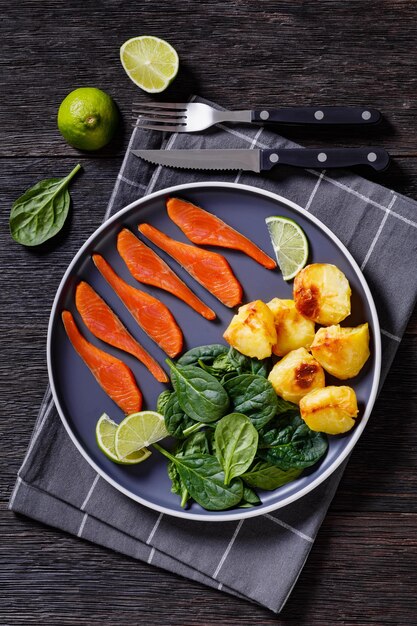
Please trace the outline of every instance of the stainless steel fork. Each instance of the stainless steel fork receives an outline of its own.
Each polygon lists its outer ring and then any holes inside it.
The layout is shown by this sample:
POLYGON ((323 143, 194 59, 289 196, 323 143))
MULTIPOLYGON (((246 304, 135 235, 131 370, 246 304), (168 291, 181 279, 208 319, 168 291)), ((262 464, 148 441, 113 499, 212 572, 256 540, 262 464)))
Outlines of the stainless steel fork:
POLYGON ((134 126, 155 130, 173 132, 193 132, 203 130, 211 126, 222 122, 247 123, 270 123, 316 125, 375 124, 381 120, 381 113, 375 109, 364 107, 322 106, 289 107, 274 109, 244 110, 226 111, 217 109, 202 103, 174 103, 156 102, 154 103, 134 103, 132 112, 135 120, 134 126))

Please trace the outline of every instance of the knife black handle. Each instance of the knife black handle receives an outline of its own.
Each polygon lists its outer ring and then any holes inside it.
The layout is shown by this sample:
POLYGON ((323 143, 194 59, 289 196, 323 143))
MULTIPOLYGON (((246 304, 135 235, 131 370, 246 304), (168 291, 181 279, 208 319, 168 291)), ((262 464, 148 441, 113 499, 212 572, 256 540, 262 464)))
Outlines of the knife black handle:
POLYGON ((273 123, 315 125, 348 125, 355 124, 359 125, 368 124, 374 124, 380 121, 382 117, 380 112, 375 109, 366 107, 322 106, 308 106, 304 107, 288 107, 276 109, 269 109, 255 110, 251 111, 252 121, 264 123, 272 122, 273 123))
POLYGON ((280 164, 289 165, 297 167, 324 168, 334 168, 347 167, 359 165, 367 165, 378 171, 382 171, 388 167, 390 159, 388 152, 385 149, 377 147, 363 147, 359 148, 326 148, 314 149, 310 148, 264 149, 261 152, 261 170, 269 170, 276 165, 280 164))

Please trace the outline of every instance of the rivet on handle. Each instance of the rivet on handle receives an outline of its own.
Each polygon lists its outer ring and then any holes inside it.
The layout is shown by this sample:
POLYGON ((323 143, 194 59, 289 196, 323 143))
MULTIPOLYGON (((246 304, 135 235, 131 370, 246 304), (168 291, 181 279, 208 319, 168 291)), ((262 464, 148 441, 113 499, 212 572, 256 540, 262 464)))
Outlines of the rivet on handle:
POLYGON ((322 112, 324 111, 318 110, 314 113, 314 117, 318 120, 322 120, 324 117, 324 113, 322 112))

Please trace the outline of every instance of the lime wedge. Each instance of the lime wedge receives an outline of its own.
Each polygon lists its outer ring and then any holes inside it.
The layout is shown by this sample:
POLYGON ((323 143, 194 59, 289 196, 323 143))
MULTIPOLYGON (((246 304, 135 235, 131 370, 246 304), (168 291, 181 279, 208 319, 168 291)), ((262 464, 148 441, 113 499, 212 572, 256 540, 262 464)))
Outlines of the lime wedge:
POLYGON ((124 69, 132 81, 140 88, 149 93, 158 93, 163 91, 170 84, 177 74, 179 65, 179 60, 177 52, 168 42, 153 36, 141 36, 130 39, 123 44, 120 49, 120 58, 124 69))
POLYGON ((115 445, 115 436, 118 426, 118 424, 111 420, 107 414, 103 413, 99 419, 96 426, 96 437, 97 443, 102 452, 111 460, 120 464, 137 464, 143 461, 150 456, 151 452, 145 448, 140 449, 132 454, 127 456, 121 461, 116 454, 115 445))
POLYGON ((162 439, 168 435, 165 425, 164 418, 161 414, 153 411, 142 411, 127 416, 120 424, 117 429, 115 437, 115 449, 117 457, 123 460, 133 453, 162 439))
POLYGON ((308 241, 304 232, 301 228, 294 220, 280 216, 272 216, 266 218, 266 222, 278 263, 285 281, 292 279, 306 265, 309 251, 308 241))

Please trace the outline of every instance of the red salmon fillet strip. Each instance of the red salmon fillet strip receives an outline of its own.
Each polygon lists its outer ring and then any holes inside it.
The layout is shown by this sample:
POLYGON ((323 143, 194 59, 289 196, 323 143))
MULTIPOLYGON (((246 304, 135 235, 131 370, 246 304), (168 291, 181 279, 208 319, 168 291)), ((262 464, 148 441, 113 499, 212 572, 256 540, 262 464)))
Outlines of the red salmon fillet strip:
POLYGON ((174 240, 149 224, 140 224, 139 231, 178 262, 186 271, 224 304, 229 307, 234 307, 242 302, 242 287, 234 275, 227 261, 222 255, 174 240))
POLYGON ((113 269, 101 255, 95 253, 92 258, 97 268, 118 296, 140 326, 148 335, 158 345, 173 359, 181 352, 183 345, 183 337, 182 332, 168 308, 158 299, 126 283, 113 269))
POLYGON ((257 246, 247 238, 231 227, 219 218, 212 214, 189 202, 176 198, 170 198, 167 202, 167 207, 168 215, 183 232, 189 240, 198 245, 210 245, 234 249, 244 253, 268 269, 274 269, 277 265, 275 261, 265 253, 257 246))
POLYGON ((123 229, 119 234, 117 240, 117 248, 133 277, 140 282, 158 287, 174 295, 183 301, 206 319, 213 320, 216 316, 215 312, 202 302, 171 269, 155 252, 136 237, 132 232, 127 229, 123 229))
POLYGON ((63 311, 62 316, 63 323, 68 337, 76 351, 90 370, 102 388, 109 396, 122 410, 126 415, 140 411, 142 406, 142 395, 137 385, 133 375, 129 367, 120 360, 109 354, 101 350, 89 342, 83 337, 78 329, 72 314, 68 311, 63 311))
POLYGON ((95 291, 88 283, 83 281, 78 284, 76 290, 75 301, 77 309, 81 316, 86 327, 99 339, 134 356, 141 362, 142 362, 158 381, 163 383, 168 382, 168 376, 155 360, 134 338, 128 331, 117 316, 107 304, 95 291))

